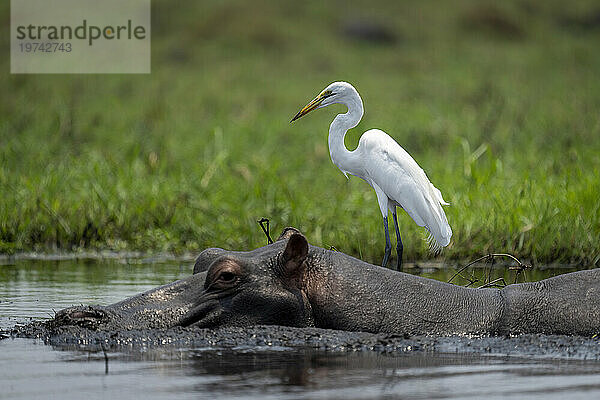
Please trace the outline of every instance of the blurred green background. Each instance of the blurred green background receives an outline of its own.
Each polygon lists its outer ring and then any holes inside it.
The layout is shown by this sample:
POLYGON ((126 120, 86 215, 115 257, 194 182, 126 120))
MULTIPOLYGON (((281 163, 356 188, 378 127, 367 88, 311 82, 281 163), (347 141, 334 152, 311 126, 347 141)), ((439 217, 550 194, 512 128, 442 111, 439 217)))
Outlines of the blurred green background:
MULTIPOLYGON (((291 125, 289 119, 331 81, 345 80, 354 84, 364 99, 364 121, 346 137, 347 146, 354 149, 362 132, 373 127, 385 130, 413 156, 452 205, 445 209, 455 236, 440 258, 470 259, 487 252, 509 252, 536 263, 600 264, 600 50, 600 6, 591 0, 572 3, 536 0, 498 1, 278 1, 204 0, 200 2, 152 1, 152 73, 148 75, 10 75, 10 57, 2 57, 0 116, 0 253, 36 251, 48 252, 96 249, 191 252, 214 246, 242 250, 266 244, 256 220, 268 216, 275 232, 290 224, 301 229, 313 245, 328 246, 379 264, 384 245, 381 219, 373 189, 356 177, 348 181, 330 161, 327 146, 328 126, 336 113, 345 111, 341 105, 317 111, 291 125)), ((426 233, 401 212, 400 221, 407 260, 428 259, 426 233)), ((10 2, 3 2, 0 46, 6 56, 9 52, 10 2)))

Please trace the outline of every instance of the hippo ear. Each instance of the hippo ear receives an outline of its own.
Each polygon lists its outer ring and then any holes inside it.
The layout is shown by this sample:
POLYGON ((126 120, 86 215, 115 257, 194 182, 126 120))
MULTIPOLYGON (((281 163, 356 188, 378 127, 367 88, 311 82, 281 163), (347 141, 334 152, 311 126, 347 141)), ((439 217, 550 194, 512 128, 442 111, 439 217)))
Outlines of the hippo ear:
POLYGON ((290 237, 282 256, 282 263, 281 268, 283 275, 283 279, 298 283, 302 278, 304 272, 304 268, 303 264, 308 254, 308 243, 305 237, 299 233, 293 233, 290 237))
POLYGON ((294 234, 300 234, 301 236, 301 232, 297 229, 293 227, 287 227, 283 229, 282 232, 276 241, 284 240, 288 239, 294 234))

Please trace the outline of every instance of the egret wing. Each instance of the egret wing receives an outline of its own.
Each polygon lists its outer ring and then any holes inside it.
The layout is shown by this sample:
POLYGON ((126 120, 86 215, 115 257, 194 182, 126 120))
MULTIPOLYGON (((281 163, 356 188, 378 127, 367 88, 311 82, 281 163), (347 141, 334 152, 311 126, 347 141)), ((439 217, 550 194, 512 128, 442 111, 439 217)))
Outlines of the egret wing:
POLYGON ((441 204, 447 204, 443 199, 439 190, 432 185, 425 173, 411 156, 400 145, 384 132, 379 130, 371 130, 362 135, 359 145, 360 153, 363 158, 367 178, 376 183, 386 194, 391 201, 401 206, 419 226, 425 226, 437 243, 432 243, 433 247, 446 246, 449 242, 452 233, 441 204))

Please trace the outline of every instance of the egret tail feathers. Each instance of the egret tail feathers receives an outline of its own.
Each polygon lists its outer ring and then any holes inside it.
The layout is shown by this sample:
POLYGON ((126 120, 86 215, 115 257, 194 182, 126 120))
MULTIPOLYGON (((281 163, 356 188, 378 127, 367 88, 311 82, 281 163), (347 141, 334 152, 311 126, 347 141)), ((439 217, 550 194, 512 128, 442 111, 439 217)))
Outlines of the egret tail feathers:
POLYGON ((432 254, 436 255, 440 253, 443 248, 443 247, 435 238, 431 232, 429 232, 426 240, 427 240, 429 251, 432 254))
POLYGON ((452 231, 450 227, 443 209, 441 205, 450 205, 443 198, 440 190, 430 183, 431 191, 431 198, 426 199, 430 205, 430 217, 426 226, 429 232, 427 240, 429 244, 429 249, 431 253, 438 254, 443 248, 449 244, 452 235, 452 231))
POLYGON ((441 192, 441 191, 431 184, 435 197, 439 202, 442 205, 450 205, 450 203, 446 202, 443 198, 441 192))
POLYGON ((427 239, 429 246, 429 251, 433 254, 437 254, 441 252, 442 248, 447 246, 449 243, 452 235, 452 231, 443 213, 443 221, 432 223, 425 226, 429 232, 427 239))
MULTIPOLYGON (((423 202, 418 202, 416 207, 410 214, 418 225, 424 226, 428 230, 429 234, 427 238, 430 252, 434 254, 438 254, 442 248, 448 245, 452 235, 452 231, 442 207, 443 202, 439 200, 437 194, 440 190, 432 191, 432 196, 423 196, 423 202), (420 219, 424 224, 417 223, 420 219)), ((441 200, 441 193, 439 196, 441 200)))

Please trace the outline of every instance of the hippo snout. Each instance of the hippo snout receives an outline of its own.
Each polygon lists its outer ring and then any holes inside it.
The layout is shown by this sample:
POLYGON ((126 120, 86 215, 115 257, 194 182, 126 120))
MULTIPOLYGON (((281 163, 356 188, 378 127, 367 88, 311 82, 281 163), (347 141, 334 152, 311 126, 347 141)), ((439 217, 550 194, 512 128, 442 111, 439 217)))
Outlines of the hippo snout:
POLYGON ((79 326, 90 329, 98 329, 98 326, 107 324, 111 319, 111 313, 103 307, 97 306, 77 306, 61 310, 56 315, 53 321, 53 325, 56 327, 65 326, 79 326))

